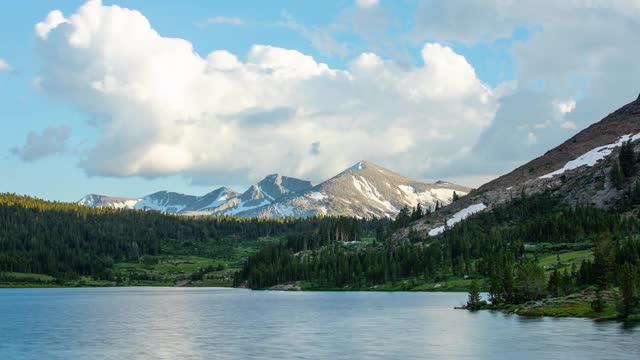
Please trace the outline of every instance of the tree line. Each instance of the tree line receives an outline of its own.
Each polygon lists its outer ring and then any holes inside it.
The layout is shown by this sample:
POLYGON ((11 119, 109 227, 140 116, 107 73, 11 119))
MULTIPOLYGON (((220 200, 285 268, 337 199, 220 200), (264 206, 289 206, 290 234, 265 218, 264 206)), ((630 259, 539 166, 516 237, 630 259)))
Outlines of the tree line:
POLYGON ((522 195, 490 212, 476 214, 435 238, 416 234, 412 240, 395 243, 388 240, 388 235, 394 228, 394 222, 378 223, 376 227, 376 239, 385 238, 371 246, 355 248, 343 245, 338 239, 321 237, 316 231, 289 237, 281 243, 272 245, 249 258, 235 279, 235 285, 262 288, 293 281, 308 281, 320 288, 364 288, 408 278, 438 281, 450 275, 488 278, 493 302, 515 304, 538 299, 548 294, 557 295, 566 294, 590 285, 601 284, 603 288, 623 284, 625 263, 636 272, 640 262, 640 242, 636 236, 640 228, 639 219, 587 206, 568 206, 549 193, 530 196, 522 195), (570 271, 552 273, 548 281, 545 276, 545 271, 525 250, 525 245, 539 243, 566 244, 592 244, 596 255, 593 262, 587 262, 570 271))
POLYGON ((0 272, 22 272, 46 274, 57 277, 72 278, 82 275, 88 275, 100 279, 112 280, 114 275, 112 270, 114 262, 133 261, 144 255, 164 255, 183 250, 186 245, 207 242, 224 242, 246 240, 317 230, 325 237, 343 239, 360 237, 361 228, 371 232, 375 224, 362 220, 353 220, 359 226, 335 226, 330 224, 346 222, 345 220, 321 217, 269 219, 254 218, 246 219, 227 216, 190 218, 151 211, 122 210, 103 208, 95 209, 67 203, 43 201, 35 198, 4 193, 0 197, 0 272))

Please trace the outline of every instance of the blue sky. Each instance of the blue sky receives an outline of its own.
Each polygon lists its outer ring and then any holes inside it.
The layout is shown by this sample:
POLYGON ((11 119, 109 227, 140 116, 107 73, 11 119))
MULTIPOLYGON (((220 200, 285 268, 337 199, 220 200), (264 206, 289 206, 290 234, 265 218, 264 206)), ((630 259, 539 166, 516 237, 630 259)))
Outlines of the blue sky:
POLYGON ((570 5, 537 4, 509 8, 499 1, 444 2, 424 1, 183 1, 105 1, 88 6, 84 1, 36 1, 4 8, 0 32, 0 57, 7 65, 0 72, 0 105, 3 130, 0 134, 0 191, 22 193, 54 200, 75 201, 88 192, 135 197, 166 189, 199 195, 223 185, 241 189, 273 171, 319 181, 364 158, 420 180, 448 179, 476 186, 547 150, 636 96, 639 68, 621 58, 639 58, 630 43, 637 41, 640 6, 635 2, 602 1, 598 7, 576 1, 570 5), (60 10, 66 22, 54 25, 43 35, 36 35, 35 26, 54 10, 60 10), (166 38, 179 38, 191 44, 195 54, 166 38), (99 19, 88 32, 81 25, 90 19, 99 19), (81 47, 72 42, 74 34, 84 35, 81 47), (128 69, 157 69, 145 74, 131 73, 128 69), (231 70, 227 54, 236 56, 231 70), (140 14, 132 15, 123 9, 136 9, 140 14), (184 92, 171 92, 172 87, 188 89, 184 92), (218 49, 220 57, 207 56, 218 49))

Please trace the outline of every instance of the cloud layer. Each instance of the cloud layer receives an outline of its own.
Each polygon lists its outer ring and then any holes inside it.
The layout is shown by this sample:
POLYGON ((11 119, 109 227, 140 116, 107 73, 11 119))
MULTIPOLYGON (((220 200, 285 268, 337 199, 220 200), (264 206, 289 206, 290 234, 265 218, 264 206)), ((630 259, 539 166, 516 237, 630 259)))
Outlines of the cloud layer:
POLYGON ((640 70, 636 59, 640 58, 640 47, 635 45, 640 34, 640 0, 584 0, 562 1, 543 0, 534 2, 497 0, 441 1, 423 1, 416 16, 416 26, 410 33, 413 40, 422 41, 426 38, 442 42, 459 42, 472 46, 479 44, 491 44, 498 39, 511 37, 519 29, 527 33, 526 39, 513 42, 509 48, 515 69, 515 81, 508 85, 508 94, 499 100, 500 108, 490 128, 485 130, 478 142, 464 159, 435 170, 438 174, 478 173, 499 175, 539 155, 568 138, 575 132, 600 119, 610 112, 634 99, 640 88, 640 70))
MULTIPOLYGON (((372 52, 354 54, 344 69, 333 68, 299 51, 265 45, 254 45, 247 54, 234 54, 222 49, 205 55, 196 53, 188 40, 163 37, 140 12, 91 0, 70 16, 54 10, 34 28, 43 65, 38 84, 44 91, 72 103, 98 119, 99 137, 82 156, 80 166, 90 175, 155 177, 180 173, 201 184, 251 182, 272 171, 317 180, 330 176, 359 159, 367 159, 417 178, 486 178, 504 173, 556 145, 619 106, 635 98, 640 80, 640 47, 634 46, 640 33, 640 0, 588 0, 523 2, 509 0, 421 1, 406 34, 392 34, 388 30, 402 28, 380 1, 357 0, 337 16, 335 28, 360 38, 372 52), (514 68, 514 79, 492 88, 480 81, 468 61, 445 43, 468 49, 505 44, 514 68), (419 65, 411 65, 410 44, 420 44, 419 65), (517 31, 527 36, 513 38, 517 31)), ((329 28, 303 26, 288 14, 280 25, 301 33, 321 54, 351 55, 354 48, 335 39, 329 28)), ((211 18, 210 23, 242 24, 240 18, 211 18)))
POLYGON ((40 133, 33 131, 29 132, 24 145, 20 147, 15 147, 11 149, 11 153, 19 157, 22 161, 31 162, 47 157, 63 153, 66 149, 66 145, 70 135, 70 128, 67 126, 61 126, 59 127, 50 127, 45 129, 40 133))
POLYGON ((192 44, 183 39, 162 37, 141 13, 116 6, 103 6, 99 0, 88 2, 69 17, 55 10, 36 26, 37 44, 43 63, 39 84, 43 90, 73 103, 99 119, 100 139, 82 158, 80 165, 89 175, 152 177, 183 173, 198 183, 235 182, 251 181, 275 171, 294 176, 318 179, 331 175, 363 157, 412 175, 422 174, 435 162, 455 158, 469 149, 492 120, 497 109, 497 100, 494 90, 482 83, 466 60, 448 47, 435 43, 425 43, 421 53, 423 64, 412 67, 402 66, 371 53, 360 54, 344 69, 334 69, 299 51, 257 44, 242 58, 223 50, 216 50, 204 57, 194 52, 192 44))

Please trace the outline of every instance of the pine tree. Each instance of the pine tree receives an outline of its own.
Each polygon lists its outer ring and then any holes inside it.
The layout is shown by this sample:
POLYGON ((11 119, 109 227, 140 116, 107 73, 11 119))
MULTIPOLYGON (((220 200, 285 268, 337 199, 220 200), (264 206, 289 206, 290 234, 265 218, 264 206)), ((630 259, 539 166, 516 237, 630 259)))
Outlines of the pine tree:
POLYGON ((383 220, 378 220, 376 224, 376 236, 375 238, 377 243, 383 243, 384 239, 384 229, 383 220))
POLYGON ((559 274, 557 270, 554 270, 551 274, 549 278, 547 289, 551 296, 556 297, 560 296, 560 279, 559 274))
POLYGON ((598 287, 595 294, 595 299, 591 301, 591 306, 592 310, 598 313, 602 312, 604 309, 605 304, 601 289, 598 287))
POLYGON ((631 141, 629 140, 622 145, 620 150, 619 159, 621 169, 623 173, 624 177, 630 177, 634 173, 636 165, 636 156, 631 141))
POLYGON ((475 310, 479 309, 481 300, 480 297, 480 291, 478 283, 474 278, 470 284, 468 288, 468 300, 466 306, 467 309, 471 310, 475 310))
POLYGON ((611 169, 610 175, 611 179, 615 186, 618 190, 622 189, 624 184, 624 175, 621 168, 619 161, 614 161, 614 163, 611 169))
POLYGON ((637 295, 637 270, 635 266, 627 262, 622 266, 620 276, 620 286, 621 298, 618 304, 618 310, 621 317, 625 319, 631 314, 632 314, 634 309, 638 302, 637 295))

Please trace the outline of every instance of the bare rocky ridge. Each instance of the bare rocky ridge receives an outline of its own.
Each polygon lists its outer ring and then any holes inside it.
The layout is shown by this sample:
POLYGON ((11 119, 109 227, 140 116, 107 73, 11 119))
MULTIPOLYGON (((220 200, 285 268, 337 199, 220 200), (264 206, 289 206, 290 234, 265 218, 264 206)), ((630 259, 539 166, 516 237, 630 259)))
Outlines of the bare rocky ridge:
MULTIPOLYGON (((219 188, 203 196, 195 196, 163 191, 152 194, 139 199, 130 199, 128 209, 153 210, 192 216, 231 215, 242 217, 302 217, 318 215, 372 217, 394 217, 403 206, 415 207, 419 203, 425 207, 435 207, 436 202, 445 205, 451 202, 454 190, 460 197, 466 194, 472 189, 445 182, 439 182, 432 184, 418 182, 366 161, 361 161, 325 182, 317 184, 307 181, 279 175, 270 175, 240 194, 229 188, 219 188)), ((79 201, 82 205, 98 207, 117 207, 108 202, 90 201, 90 195, 79 201)))
MULTIPOLYGON (((622 191, 615 188, 609 177, 610 169, 619 152, 619 145, 626 136, 640 133, 640 98, 613 112, 603 119, 580 132, 560 145, 541 156, 494 180, 483 185, 465 197, 433 214, 414 223, 408 228, 398 231, 394 236, 399 239, 405 238, 411 228, 421 233, 427 233, 436 227, 441 226, 456 213, 476 204, 482 203, 487 206, 487 211, 496 206, 506 202, 522 193, 533 194, 548 190, 558 195, 568 204, 588 204, 601 208, 608 208, 615 204, 620 198, 622 191), (595 154, 598 147, 605 147, 599 152, 601 159, 591 166, 585 165, 564 171, 562 170, 569 162, 582 159, 586 153, 595 154), (556 176, 549 176, 554 172, 562 172, 556 176)), ((640 149, 640 144, 636 138, 634 142, 636 150, 640 149)))

